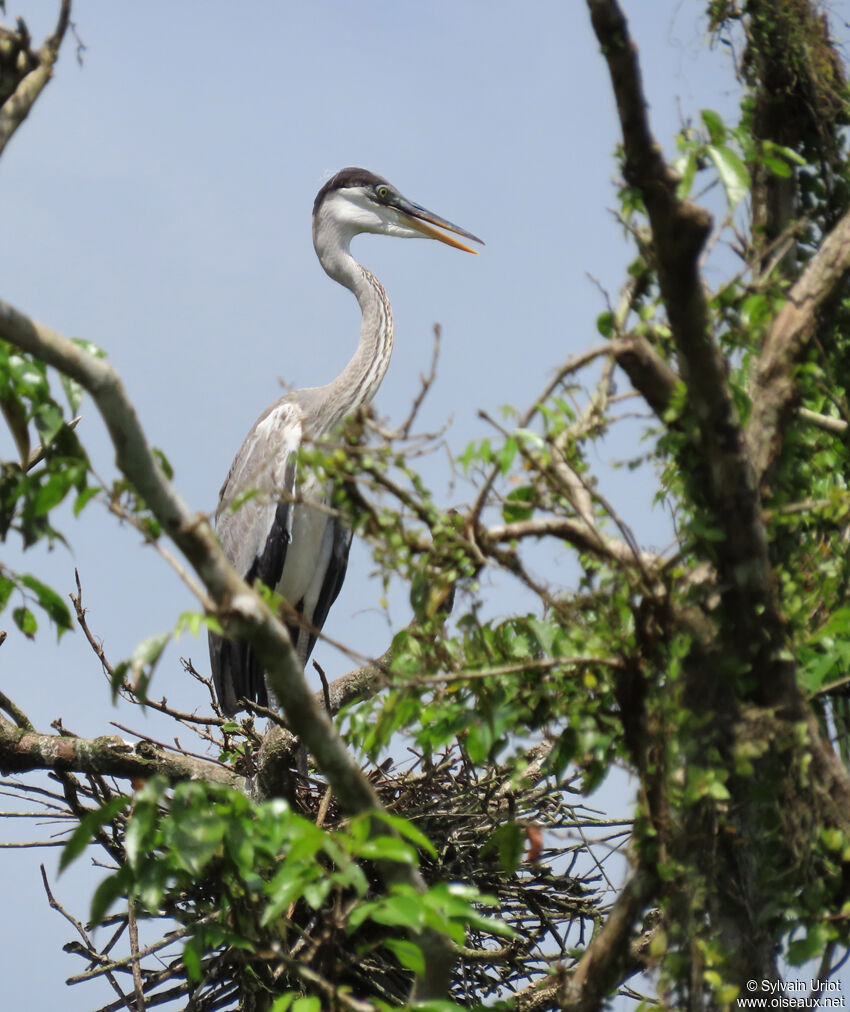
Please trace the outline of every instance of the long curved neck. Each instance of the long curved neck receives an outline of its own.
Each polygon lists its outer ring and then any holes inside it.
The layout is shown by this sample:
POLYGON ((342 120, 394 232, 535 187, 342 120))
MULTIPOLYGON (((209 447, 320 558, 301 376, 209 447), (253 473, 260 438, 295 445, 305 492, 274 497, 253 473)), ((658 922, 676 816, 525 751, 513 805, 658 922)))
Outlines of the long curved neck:
POLYGON ((323 431, 328 432, 358 408, 371 402, 388 368, 393 346, 393 325, 391 307, 384 288, 374 275, 354 260, 348 249, 349 237, 333 232, 329 235, 319 228, 314 237, 314 244, 318 258, 327 274, 333 279, 353 292, 361 308, 362 316, 360 335, 356 351, 341 373, 332 382, 321 388, 322 398, 326 411, 320 425, 323 431))

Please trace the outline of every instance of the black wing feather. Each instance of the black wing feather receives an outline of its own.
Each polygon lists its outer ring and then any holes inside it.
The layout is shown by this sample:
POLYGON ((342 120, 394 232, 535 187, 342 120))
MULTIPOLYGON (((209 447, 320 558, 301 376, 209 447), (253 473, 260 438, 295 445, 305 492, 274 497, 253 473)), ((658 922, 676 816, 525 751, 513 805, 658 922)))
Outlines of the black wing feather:
POLYGON ((291 512, 295 489, 295 458, 288 460, 285 472, 285 490, 286 500, 279 503, 276 508, 272 524, 268 534, 262 554, 255 559, 245 577, 246 582, 252 584, 257 577, 268 587, 274 589, 280 581, 284 566, 288 547, 291 542, 291 512))

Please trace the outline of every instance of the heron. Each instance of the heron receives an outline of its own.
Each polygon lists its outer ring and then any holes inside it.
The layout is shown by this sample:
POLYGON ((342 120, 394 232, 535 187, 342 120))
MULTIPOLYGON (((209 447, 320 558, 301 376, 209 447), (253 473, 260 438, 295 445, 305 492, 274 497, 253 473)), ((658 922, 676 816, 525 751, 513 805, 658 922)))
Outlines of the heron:
MULTIPOLYGON (((387 295, 379 280, 350 254, 350 243, 357 234, 368 233, 405 238, 431 238, 468 253, 478 252, 455 236, 482 244, 478 237, 406 198, 384 178, 362 168, 350 167, 338 171, 320 188, 313 205, 312 230, 315 253, 328 276, 355 294, 362 316, 359 340, 353 356, 339 375, 326 385, 286 393, 262 412, 237 452, 220 492, 215 519, 216 530, 225 555, 249 585, 259 581, 282 596, 301 619, 287 623, 294 648, 304 667, 345 578, 352 534, 341 518, 328 508, 333 489, 310 473, 298 474, 298 448, 330 435, 345 419, 372 401, 388 369, 393 343, 392 313, 387 295)), ((212 675, 221 711, 230 717, 250 701, 269 708, 277 706, 258 658, 249 643, 209 634, 212 675)))

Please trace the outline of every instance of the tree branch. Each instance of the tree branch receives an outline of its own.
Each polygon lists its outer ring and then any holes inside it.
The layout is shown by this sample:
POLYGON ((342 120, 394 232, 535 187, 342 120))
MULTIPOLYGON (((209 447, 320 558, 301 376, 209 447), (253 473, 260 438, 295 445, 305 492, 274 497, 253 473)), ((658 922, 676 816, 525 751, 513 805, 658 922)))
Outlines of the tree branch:
POLYGON ((20 80, 14 92, 0 107, 0 154, 13 134, 24 120, 43 89, 51 78, 61 43, 64 37, 70 19, 71 0, 62 0, 57 24, 53 32, 45 41, 36 54, 32 54, 37 60, 36 66, 20 80))
POLYGON ((826 238, 790 291, 787 301, 772 323, 753 371, 751 396, 752 412, 747 428, 747 443, 756 475, 763 482, 768 469, 780 450, 785 426, 797 393, 793 375, 794 368, 815 331, 819 311, 828 298, 833 294, 850 268, 850 211, 848 211, 826 238))
POLYGON ((842 419, 829 416, 802 407, 798 409, 798 414, 801 419, 820 429, 836 434, 842 434, 847 431, 848 423, 842 419))
POLYGON ((718 577, 725 614, 738 658, 752 664, 756 685, 755 700, 763 705, 786 707, 788 715, 799 720, 806 710, 797 685, 793 663, 786 659, 784 626, 777 603, 758 488, 727 379, 724 359, 710 329, 708 308, 697 260, 711 225, 707 211, 677 197, 678 178, 664 160, 650 130, 636 50, 618 0, 587 0, 593 26, 608 64, 623 134, 626 180, 641 192, 650 221, 661 291, 676 346, 679 370, 687 388, 689 409, 692 413, 696 459, 681 463, 690 473, 694 499, 724 533, 715 546, 718 577))
POLYGON ((656 567, 660 560, 654 553, 637 552, 625 541, 607 537, 595 527, 584 521, 563 517, 550 516, 496 525, 481 529, 478 536, 479 542, 486 551, 488 545, 531 537, 555 536, 570 543, 582 551, 626 565, 639 564, 648 568, 656 567))
POLYGON ((658 354, 647 339, 641 335, 631 334, 612 342, 612 351, 617 363, 626 374, 634 387, 658 417, 662 419, 669 405, 676 385, 679 381, 677 374, 658 354))
MULTIPOLYGON (((85 946, 89 952, 95 952, 91 938, 83 925, 75 918, 55 899, 50 888, 45 869, 43 863, 40 867, 43 885, 46 893, 49 906, 61 914, 63 918, 71 924, 83 940, 85 946)), ((144 1006, 135 1006, 130 998, 123 992, 114 975, 110 972, 112 968, 108 968, 104 971, 110 984, 119 996, 121 1004, 131 1012, 139 1012, 144 1006)))
POLYGON ((22 710, 4 693, 0 690, 0 710, 4 710, 12 719, 17 727, 25 731, 34 731, 35 729, 26 713, 22 710))
POLYGON ((565 998, 560 1005, 562 1012, 595 1012, 602 1007, 609 994, 629 973, 635 971, 630 945, 635 924, 650 893, 650 877, 639 869, 625 885, 602 928, 591 942, 563 989, 565 998))
POLYGON ((42 770, 104 775, 130 779, 146 779, 160 773, 172 781, 197 780, 241 787, 245 780, 223 766, 178 753, 166 752, 147 740, 132 744, 115 735, 87 739, 69 735, 43 734, 31 729, 9 729, 0 723, 0 769, 5 774, 42 770))

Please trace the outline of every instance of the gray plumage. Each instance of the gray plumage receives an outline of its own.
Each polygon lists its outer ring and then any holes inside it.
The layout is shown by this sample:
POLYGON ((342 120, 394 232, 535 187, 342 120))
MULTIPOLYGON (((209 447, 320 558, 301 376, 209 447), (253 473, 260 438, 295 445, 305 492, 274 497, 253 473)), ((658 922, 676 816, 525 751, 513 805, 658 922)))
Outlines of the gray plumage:
MULTIPOLYGON (((299 474, 296 461, 299 445, 328 435, 348 416, 372 400, 388 367, 393 345, 392 315, 388 298, 379 280, 350 256, 349 245, 355 235, 366 232, 410 238, 425 235, 470 252, 476 252, 437 228, 480 242, 476 237, 402 197, 385 179, 361 168, 344 168, 320 189, 313 208, 313 241, 317 255, 328 276, 354 292, 362 312, 360 338, 355 353, 340 375, 325 386, 288 392, 265 411, 251 429, 236 456, 220 493, 215 526, 227 558, 249 584, 257 580, 281 594, 313 629, 320 630, 340 590, 346 571, 351 533, 327 508, 333 490, 319 483, 311 473, 299 474)), ((241 709, 240 699, 275 705, 266 685, 262 666, 249 644, 209 634, 213 680, 221 710, 229 716, 241 709)), ((288 628, 301 662, 305 665, 315 643, 316 635, 294 621, 288 628)))

